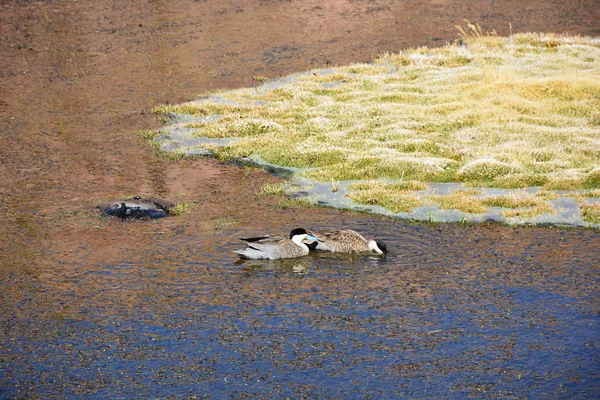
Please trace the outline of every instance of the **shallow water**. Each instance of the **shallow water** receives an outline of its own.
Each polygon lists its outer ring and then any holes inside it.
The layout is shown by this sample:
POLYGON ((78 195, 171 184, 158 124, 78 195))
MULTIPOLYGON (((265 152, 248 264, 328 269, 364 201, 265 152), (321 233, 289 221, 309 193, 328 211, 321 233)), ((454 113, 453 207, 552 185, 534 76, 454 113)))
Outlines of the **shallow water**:
POLYGON ((598 247, 598 236, 588 231, 556 231, 551 243, 539 243, 526 238, 519 244, 520 230, 507 239, 505 229, 494 225, 476 229, 456 228, 455 234, 439 229, 356 216, 340 220, 340 225, 351 223, 368 236, 378 233, 392 251, 385 257, 318 252, 299 259, 275 261, 238 261, 233 251, 244 246, 237 238, 252 232, 236 228, 220 235, 219 244, 198 245, 199 238, 186 234, 156 245, 147 262, 70 266, 71 274, 49 275, 29 289, 36 294, 22 299, 16 312, 3 324, 5 336, 0 379, 3 397, 21 396, 118 398, 205 395, 212 398, 235 397, 388 398, 396 396, 457 398, 478 397, 581 398, 597 394, 600 351, 597 284, 600 255, 577 258, 575 248, 567 259, 551 250, 560 247, 561 237, 574 235, 582 248, 598 247), (195 257, 176 257, 178 249, 197 248, 195 257))
POLYGON ((361 1, 260 1, 242 0, 103 2, 83 0, 76 2, 0 2, 0 88, 0 176, 0 398, 283 398, 497 397, 588 398, 599 392, 598 293, 600 237, 596 231, 555 228, 511 228, 495 225, 419 225, 382 217, 318 208, 277 208, 279 199, 257 196, 263 184, 279 182, 264 171, 206 160, 172 162, 158 158, 134 132, 160 126, 145 110, 164 103, 179 104, 207 91, 256 85, 255 76, 274 78, 309 69, 365 61, 382 52, 423 45, 439 45, 458 36, 454 25, 466 18, 506 36, 510 20, 515 31, 546 31, 598 35, 596 0, 579 0, 577 8, 545 0, 532 0, 526 3, 475 1, 416 2, 391 0, 361 1), (232 251, 244 245, 237 237, 285 232, 300 226, 315 228, 351 227, 386 241, 392 253, 386 258, 321 254, 280 262, 238 262, 232 251), (95 206, 133 195, 154 196, 192 204, 188 214, 154 221, 122 221, 99 214, 95 206))

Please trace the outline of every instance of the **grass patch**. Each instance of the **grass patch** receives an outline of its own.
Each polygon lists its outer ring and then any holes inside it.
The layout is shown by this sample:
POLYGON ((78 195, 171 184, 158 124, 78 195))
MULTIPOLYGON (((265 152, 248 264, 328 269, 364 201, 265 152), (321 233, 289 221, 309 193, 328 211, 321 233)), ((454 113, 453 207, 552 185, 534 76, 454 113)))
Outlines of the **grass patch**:
POLYGON ((281 196, 285 195, 285 191, 283 183, 267 183, 262 186, 260 191, 259 196, 266 196, 270 195, 281 196))
POLYGON ((149 111, 155 114, 169 115, 170 114, 185 114, 197 116, 224 115, 234 114, 243 115, 250 113, 253 108, 251 105, 243 106, 212 102, 209 97, 197 101, 175 105, 160 105, 153 108, 149 111))
POLYGON ((559 197, 555 192, 546 190, 541 190, 536 196, 542 199, 547 200, 555 200, 559 198, 559 197))
POLYGON ((145 130, 141 131, 135 132, 137 133, 135 134, 145 140, 153 140, 154 138, 158 133, 157 131, 153 130, 145 130))
POLYGON ((582 180, 578 178, 570 178, 566 177, 564 178, 560 178, 551 180, 547 182, 543 185, 543 189, 548 190, 555 190, 553 191, 562 190, 576 190, 582 188, 582 180))
MULTIPOLYGON (((346 195, 358 203, 368 205, 375 205, 383 207, 395 213, 402 212, 411 212, 416 208, 422 206, 423 202, 414 194, 408 189, 399 189, 404 186, 404 183, 398 184, 387 184, 379 182, 368 182, 370 183, 354 184, 348 188, 356 191, 346 195)), ((406 186, 415 185, 415 187, 422 187, 415 182, 411 184, 406 183, 406 186)))
POLYGON ((479 198, 472 197, 470 193, 460 190, 451 194, 443 196, 435 195, 427 196, 427 199, 434 201, 443 209, 453 209, 469 213, 477 214, 485 212, 486 209, 479 198))
POLYGON ((314 207, 315 203, 311 199, 306 197, 294 198, 285 197, 278 202, 273 205, 274 208, 284 209, 307 208, 314 207))
POLYGON ((169 214, 173 216, 179 216, 190 213, 192 207, 192 203, 186 202, 181 202, 183 203, 178 203, 169 210, 169 214))
POLYGON ((591 189, 600 188, 600 168, 597 168, 585 175, 583 179, 583 187, 591 189))
MULTIPOLYGON (((269 163, 306 169, 300 174, 324 182, 351 180, 393 179, 408 182, 460 182, 473 187, 519 188, 541 186, 545 190, 600 189, 600 43, 592 38, 549 34, 516 34, 509 37, 483 32, 478 25, 468 24, 459 28, 460 42, 433 49, 423 47, 380 56, 369 64, 356 64, 307 74, 285 86, 270 90, 262 86, 214 93, 189 103, 156 107, 153 111, 162 115, 187 114, 199 117, 219 114, 219 119, 194 124, 194 136, 240 138, 225 148, 214 149, 217 157, 226 159, 257 155, 269 163)), ((350 195, 356 202, 381 205, 393 211, 406 211, 422 205, 406 190, 421 190, 405 186, 380 186, 369 184, 365 188, 356 187, 350 195)), ((435 199, 443 207, 478 213, 485 205, 476 200, 467 201, 464 193, 435 199)), ((152 133, 141 133, 141 137, 154 141, 152 133)), ((542 210, 545 206, 540 203, 527 208, 542 210)))
POLYGON ((530 208, 520 209, 507 210, 502 212, 502 215, 507 218, 513 218, 517 217, 524 218, 531 218, 540 215, 548 213, 554 213, 551 206, 548 202, 544 202, 530 208))
POLYGON ((596 189, 592 190, 580 193, 580 196, 584 197, 593 198, 600 198, 600 189, 596 189))
POLYGON ((600 63, 586 60, 600 61, 600 46, 590 38, 539 34, 518 34, 507 38, 481 32, 476 25, 468 25, 459 31, 466 46, 458 44, 432 49, 424 48, 410 49, 397 54, 384 54, 372 64, 359 64, 337 68, 331 74, 307 74, 297 81, 273 90, 242 89, 218 93, 225 101, 214 101, 214 95, 189 103, 156 107, 153 111, 160 114, 180 113, 198 116, 221 114, 221 119, 200 124, 195 135, 211 137, 240 137, 249 138, 230 145, 232 156, 257 154, 269 162, 291 167, 312 168, 306 175, 322 181, 383 178, 440 182, 459 181, 471 184, 506 188, 532 186, 590 188, 600 187, 599 142, 600 102, 600 63))
POLYGON ((551 204, 542 197, 523 196, 515 195, 508 195, 504 196, 493 196, 482 198, 481 203, 486 206, 508 208, 511 210, 502 211, 502 215, 507 218, 521 217, 522 218, 531 218, 543 214, 553 212, 551 204))
POLYGON ((592 223, 600 224, 600 203, 595 203, 593 204, 584 204, 580 205, 580 209, 581 215, 584 221, 592 223))
POLYGON ((364 190, 376 190, 399 191, 415 191, 424 190, 427 188, 427 184, 423 182, 417 181, 406 181, 391 183, 385 183, 378 181, 371 181, 369 182, 363 182, 352 184, 347 187, 348 189, 357 191, 364 190))
POLYGON ((535 207, 543 205, 546 201, 540 198, 534 197, 528 197, 512 195, 505 196, 494 196, 486 197, 481 199, 482 204, 493 207, 514 208, 535 207))
POLYGON ((216 231, 220 231, 231 227, 237 225, 239 221, 231 217, 223 217, 225 218, 221 218, 211 221, 211 228, 216 231))

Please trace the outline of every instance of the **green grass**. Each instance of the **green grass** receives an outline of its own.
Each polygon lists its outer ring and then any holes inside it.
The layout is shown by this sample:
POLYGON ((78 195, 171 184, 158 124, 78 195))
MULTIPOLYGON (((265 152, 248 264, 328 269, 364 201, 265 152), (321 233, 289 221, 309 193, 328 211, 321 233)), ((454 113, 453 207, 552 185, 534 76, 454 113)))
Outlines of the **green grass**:
POLYGON ((593 204, 586 204, 580 205, 581 214, 584 221, 593 223, 600 224, 600 204, 597 203, 593 204))
POLYGON ((304 208, 308 208, 313 207, 315 202, 310 198, 305 197, 295 198, 284 197, 272 206, 275 208, 284 209, 304 208))
POLYGON ((192 207, 192 203, 186 202, 181 202, 183 203, 178 203, 169 210, 169 214, 173 216, 178 216, 186 214, 190 212, 192 207))
POLYGON ((230 217, 223 217, 225 218, 221 218, 213 220, 210 225, 213 231, 222 231, 230 228, 237 225, 240 222, 234 218, 230 217))
MULTIPOLYGON (((186 104, 155 107, 154 112, 164 114, 175 113, 202 116, 218 114, 221 119, 194 124, 195 136, 241 138, 224 148, 212 147, 217 158, 228 159, 256 154, 269 163, 306 169, 301 175, 323 181, 392 179, 416 182, 460 182, 475 187, 519 188, 541 186, 546 190, 600 189, 600 42, 586 37, 545 34, 520 34, 504 37, 484 33, 478 26, 470 24, 459 30, 463 42, 439 48, 418 48, 380 56, 371 64, 356 64, 335 68, 331 74, 308 73, 297 81, 273 90, 250 88, 218 92, 223 101, 214 103, 209 96, 186 104)), ((365 204, 377 204, 393 210, 407 210, 421 203, 407 195, 401 187, 378 188, 376 199, 373 191, 358 190, 349 196, 365 204)), ((453 207, 461 201, 436 199, 446 207, 453 207)), ((474 200, 471 205, 462 204, 463 209, 480 210, 474 200)))
POLYGON ((267 183, 262 186, 260 191, 259 196, 265 196, 270 195, 281 196, 285 195, 285 191, 284 187, 282 183, 267 183))
POLYGON ((353 190, 347 196, 357 203, 381 206, 393 212, 410 212, 424 204, 416 195, 412 193, 412 190, 421 190, 425 188, 414 182, 406 182, 394 184, 387 184, 375 181, 350 185, 348 189, 353 190))
POLYGON ((362 182, 353 184, 346 187, 351 190, 361 191, 370 190, 376 190, 399 191, 415 191, 424 190, 428 187, 425 183, 418 181, 409 181, 390 183, 385 183, 378 181, 371 181, 367 182, 362 182))
POLYGON ((546 201, 540 198, 528 196, 523 196, 510 195, 506 196, 492 196, 481 199, 482 204, 493 207, 514 208, 533 207, 542 206, 546 201))
POLYGON ((509 218, 513 217, 530 218, 539 215, 553 212, 551 204, 544 198, 546 194, 542 194, 540 197, 512 195, 500 196, 492 196, 481 199, 482 204, 486 206, 507 208, 509 209, 502 212, 502 216, 509 218))
POLYGON ((429 196, 426 198, 439 204, 442 209, 454 209, 468 213, 477 214, 485 212, 486 210, 481 200, 471 195, 471 193, 460 190, 449 195, 442 196, 436 195, 429 196))

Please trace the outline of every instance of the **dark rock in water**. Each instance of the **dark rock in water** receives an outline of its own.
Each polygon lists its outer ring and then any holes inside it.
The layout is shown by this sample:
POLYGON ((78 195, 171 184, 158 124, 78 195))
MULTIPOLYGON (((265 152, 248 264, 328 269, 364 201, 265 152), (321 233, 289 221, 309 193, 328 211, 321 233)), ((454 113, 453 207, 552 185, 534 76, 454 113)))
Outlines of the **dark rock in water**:
POLYGON ((115 201, 115 202, 99 206, 98 209, 106 214, 118 217, 122 219, 154 219, 166 217, 169 215, 169 210, 174 207, 175 204, 168 202, 164 200, 155 198, 143 199, 138 196, 131 199, 115 201))

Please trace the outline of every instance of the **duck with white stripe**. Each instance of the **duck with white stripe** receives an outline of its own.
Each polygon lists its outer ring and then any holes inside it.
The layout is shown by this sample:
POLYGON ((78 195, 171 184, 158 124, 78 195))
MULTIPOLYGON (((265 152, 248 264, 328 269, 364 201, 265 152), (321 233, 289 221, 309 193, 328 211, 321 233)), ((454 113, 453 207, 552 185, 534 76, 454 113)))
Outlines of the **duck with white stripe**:
POLYGON ((309 246, 314 247, 316 242, 308 245, 303 241, 308 241, 317 242, 317 238, 312 235, 302 228, 296 228, 291 231, 289 237, 275 236, 266 235, 248 238, 240 238, 247 243, 247 248, 240 250, 234 252, 242 259, 281 259, 305 256, 309 254, 309 246))
POLYGON ((342 229, 340 230, 333 230, 322 233, 320 233, 313 231, 308 231, 310 235, 318 239, 316 246, 316 249, 334 252, 347 253, 374 252, 378 254, 387 254, 387 247, 385 243, 379 240, 368 240, 356 231, 349 229, 342 229))

